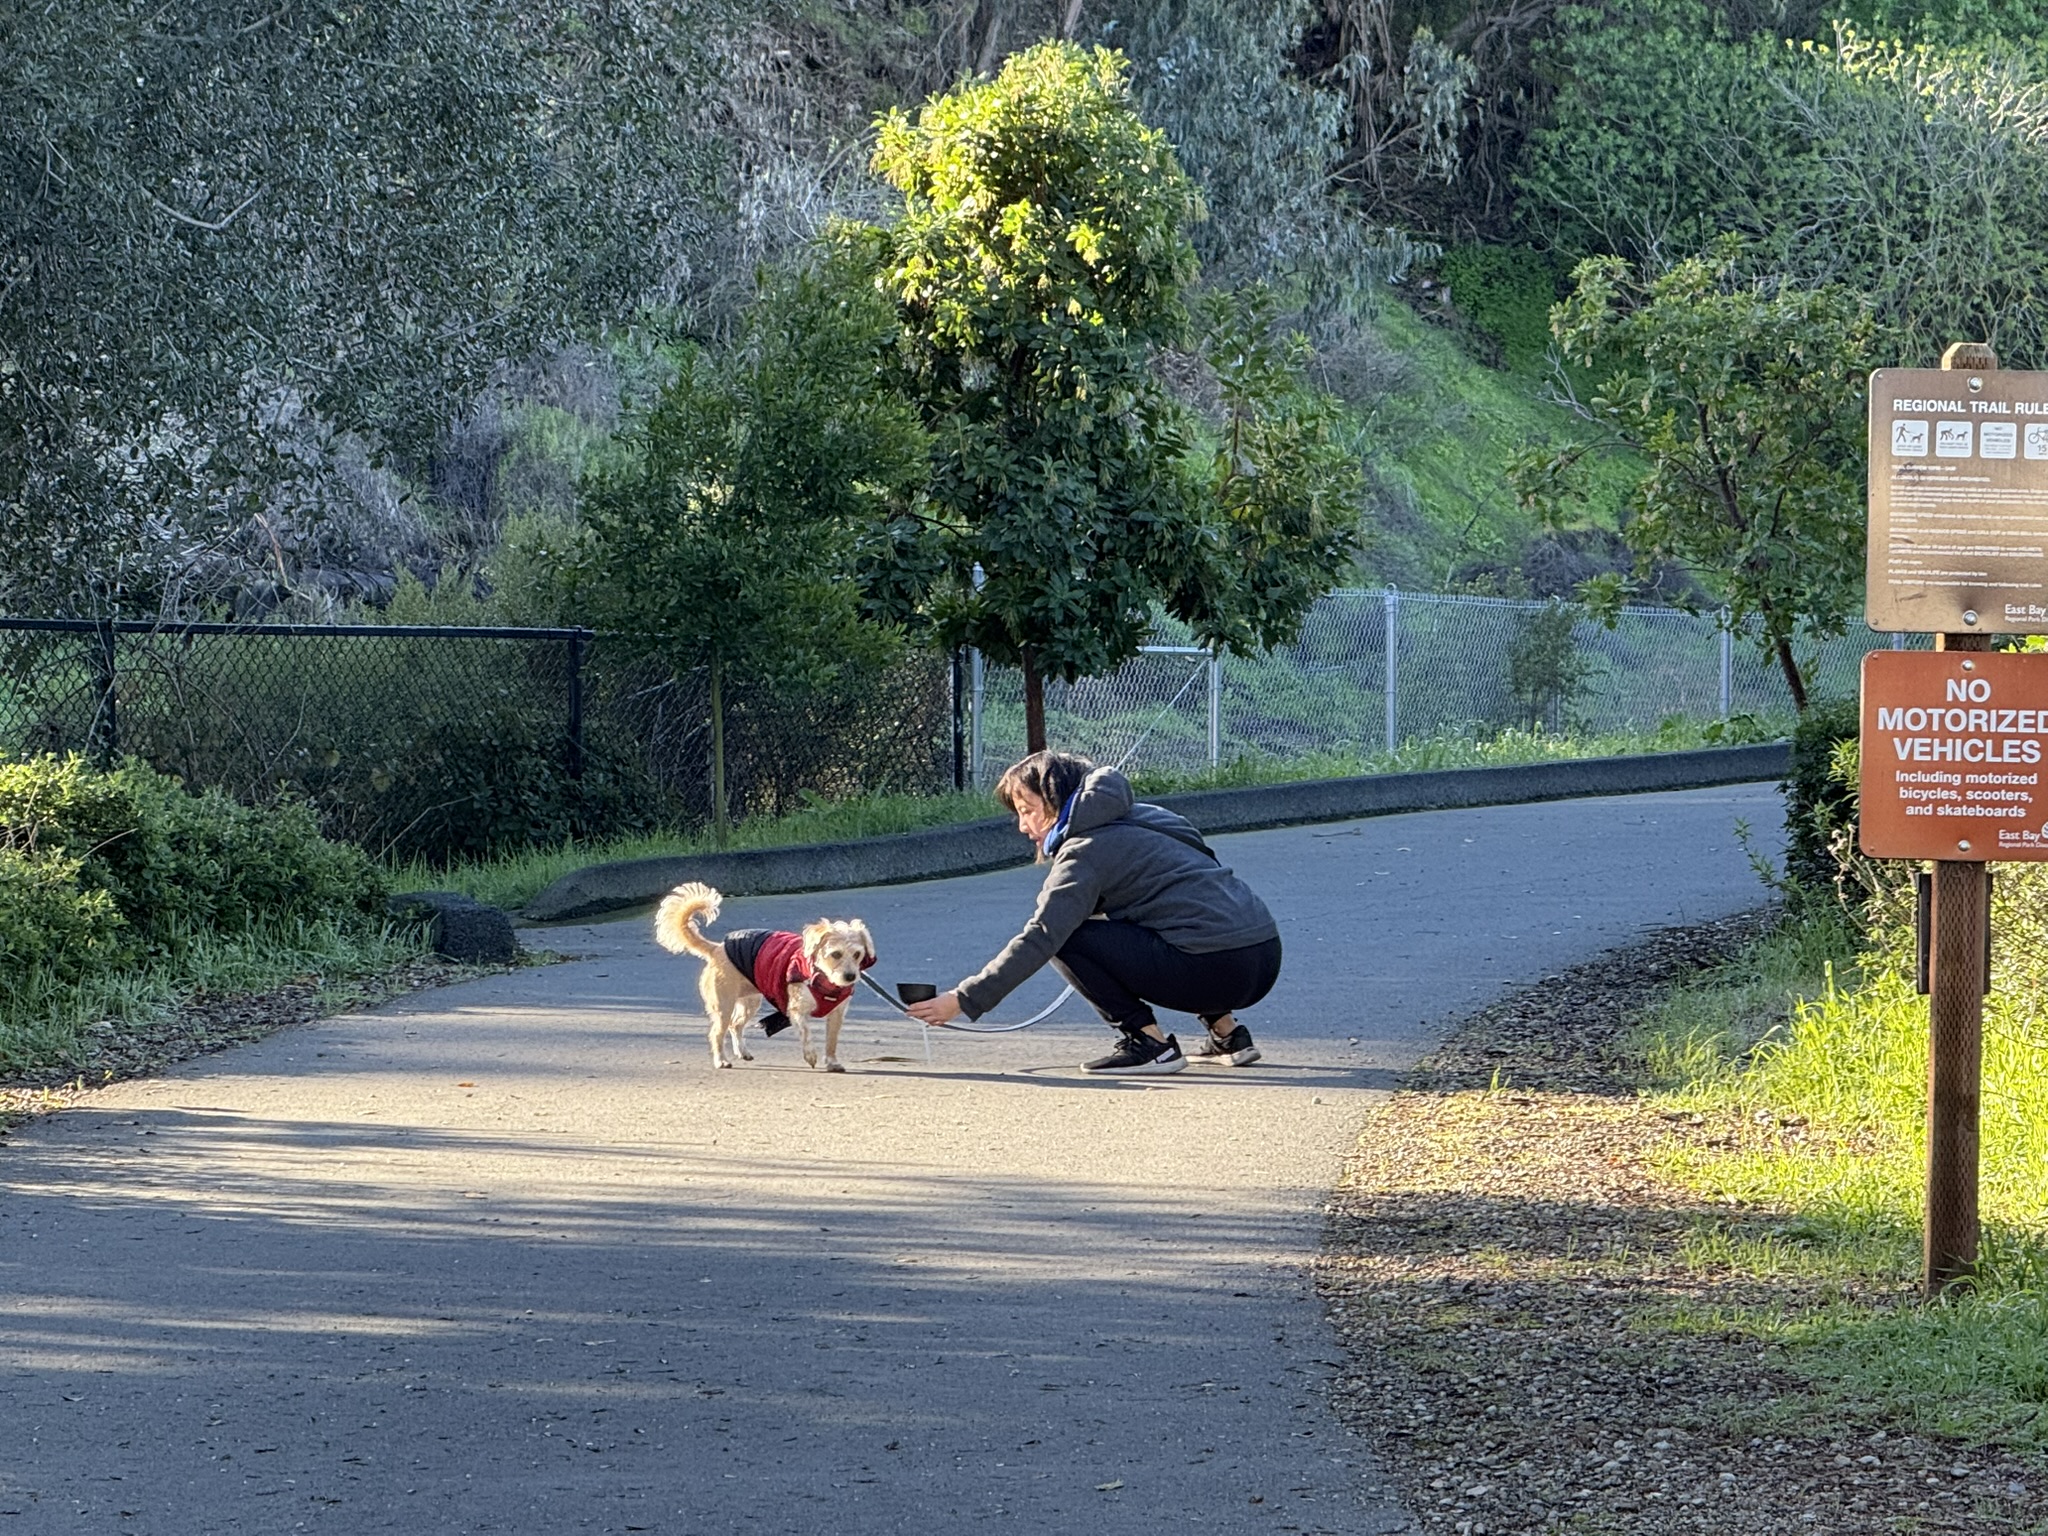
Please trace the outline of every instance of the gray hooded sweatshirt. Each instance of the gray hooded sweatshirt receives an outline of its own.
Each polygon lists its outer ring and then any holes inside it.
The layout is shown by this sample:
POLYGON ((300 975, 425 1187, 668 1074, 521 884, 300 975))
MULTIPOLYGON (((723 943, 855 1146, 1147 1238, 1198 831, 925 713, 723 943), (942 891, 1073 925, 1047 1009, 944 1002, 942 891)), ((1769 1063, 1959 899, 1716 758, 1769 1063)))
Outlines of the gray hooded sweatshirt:
POLYGON ((968 1018, 978 1019, 1053 957, 1083 922, 1096 915, 1149 928, 1172 946, 1191 953, 1212 953, 1256 945, 1279 936, 1276 923, 1262 900, 1218 860, 1189 821, 1160 806, 1135 802, 1131 784, 1115 769, 1092 771, 1075 797, 1063 840, 1058 842, 1032 918, 989 965, 955 989, 968 1018))

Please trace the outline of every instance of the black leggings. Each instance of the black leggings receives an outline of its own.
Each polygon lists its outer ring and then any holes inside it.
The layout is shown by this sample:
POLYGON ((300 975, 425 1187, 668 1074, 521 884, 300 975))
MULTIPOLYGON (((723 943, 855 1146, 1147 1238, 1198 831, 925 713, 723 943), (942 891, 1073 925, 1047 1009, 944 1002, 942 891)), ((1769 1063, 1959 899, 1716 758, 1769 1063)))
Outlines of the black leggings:
POLYGON ((1252 946, 1207 953, 1191 953, 1172 946, 1153 930, 1125 921, 1094 919, 1083 922, 1050 963, 1111 1024, 1129 1033, 1157 1025, 1151 1004, 1200 1016, 1206 1023, 1263 999, 1277 980, 1281 964, 1281 941, 1276 937, 1252 946))

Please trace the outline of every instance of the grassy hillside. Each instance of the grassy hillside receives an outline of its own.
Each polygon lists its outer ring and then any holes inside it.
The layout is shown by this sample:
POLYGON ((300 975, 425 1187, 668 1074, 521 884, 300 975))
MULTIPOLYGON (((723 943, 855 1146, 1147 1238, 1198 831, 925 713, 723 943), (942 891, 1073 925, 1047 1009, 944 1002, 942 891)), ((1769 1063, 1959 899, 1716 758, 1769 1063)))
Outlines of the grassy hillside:
MULTIPOLYGON (((1405 302, 1389 300, 1374 321, 1379 338, 1401 361, 1400 382, 1369 414, 1366 433, 1377 489, 1379 537, 1365 555, 1368 578, 1435 590, 1466 586, 1512 591, 1541 527, 1517 505, 1505 473, 1512 455, 1534 444, 1567 440, 1583 427, 1570 411, 1554 401, 1540 331, 1531 339, 1525 313, 1520 324, 1482 330, 1471 315, 1451 326, 1426 320, 1405 302), (1483 350, 1501 359, 1497 367, 1475 354, 1483 350)), ((1596 528, 1615 529, 1625 497, 1642 468, 1631 456, 1606 459, 1597 473, 1585 520, 1596 528)))

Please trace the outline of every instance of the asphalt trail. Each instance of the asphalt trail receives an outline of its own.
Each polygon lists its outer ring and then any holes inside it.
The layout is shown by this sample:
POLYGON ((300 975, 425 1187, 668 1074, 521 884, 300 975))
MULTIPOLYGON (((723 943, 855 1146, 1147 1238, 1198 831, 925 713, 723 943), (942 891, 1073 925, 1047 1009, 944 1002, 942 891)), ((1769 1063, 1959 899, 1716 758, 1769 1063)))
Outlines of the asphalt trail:
MULTIPOLYGON (((1288 952, 1281 986, 1250 1018, 1267 1061, 1140 1082, 1087 1079, 1072 1066, 1108 1038, 1077 1004, 1028 1033, 989 1038, 921 1033, 866 1002, 848 1026, 843 1077, 807 1072, 789 1035, 758 1044, 752 1066, 714 1073, 693 1008, 694 965, 655 950, 643 919, 534 934, 576 962, 482 981, 279 1035, 34 1124, 0 1146, 0 1533, 405 1532, 924 1533, 975 1525, 1019 1532, 1396 1532, 1409 1524, 1322 1396, 1336 1353, 1303 1278, 1324 1198, 1374 1099, 1453 1017, 1654 927, 1741 911, 1763 898, 1734 827, 1778 845, 1776 792, 1753 787, 1407 816, 1219 838, 1219 850, 1277 909, 1288 952)), ((855 912, 877 933, 883 979, 950 983, 985 959, 1027 910, 1036 875, 1023 869, 914 886, 729 903, 725 925, 778 925, 855 912)), ((1053 994, 1046 979, 998 1012, 1019 1018, 1053 994)))

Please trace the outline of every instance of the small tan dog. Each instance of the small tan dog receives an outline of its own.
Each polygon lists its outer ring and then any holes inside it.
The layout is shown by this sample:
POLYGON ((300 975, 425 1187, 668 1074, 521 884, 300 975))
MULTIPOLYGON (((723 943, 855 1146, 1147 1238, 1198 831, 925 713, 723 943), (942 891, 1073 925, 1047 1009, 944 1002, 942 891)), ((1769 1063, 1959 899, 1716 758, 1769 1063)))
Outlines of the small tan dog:
MULTIPOLYGON (((805 1061, 814 1068, 820 1064, 811 1033, 811 1021, 822 1016, 826 1027, 824 1070, 844 1072, 836 1054, 840 1028, 859 973, 875 964, 874 944, 865 925, 857 920, 823 920, 807 925, 800 934, 773 930, 737 930, 716 941, 705 936, 697 924, 716 920, 722 903, 720 892, 698 882, 678 886, 660 902, 655 921, 656 941, 672 953, 690 953, 705 962, 698 986, 709 1020, 708 1042, 715 1068, 736 1065, 727 1055, 728 1041, 739 1059, 752 1060, 742 1035, 762 999, 798 1028, 805 1061)), ((775 1033, 784 1025, 771 1018, 767 1032, 775 1033)))

